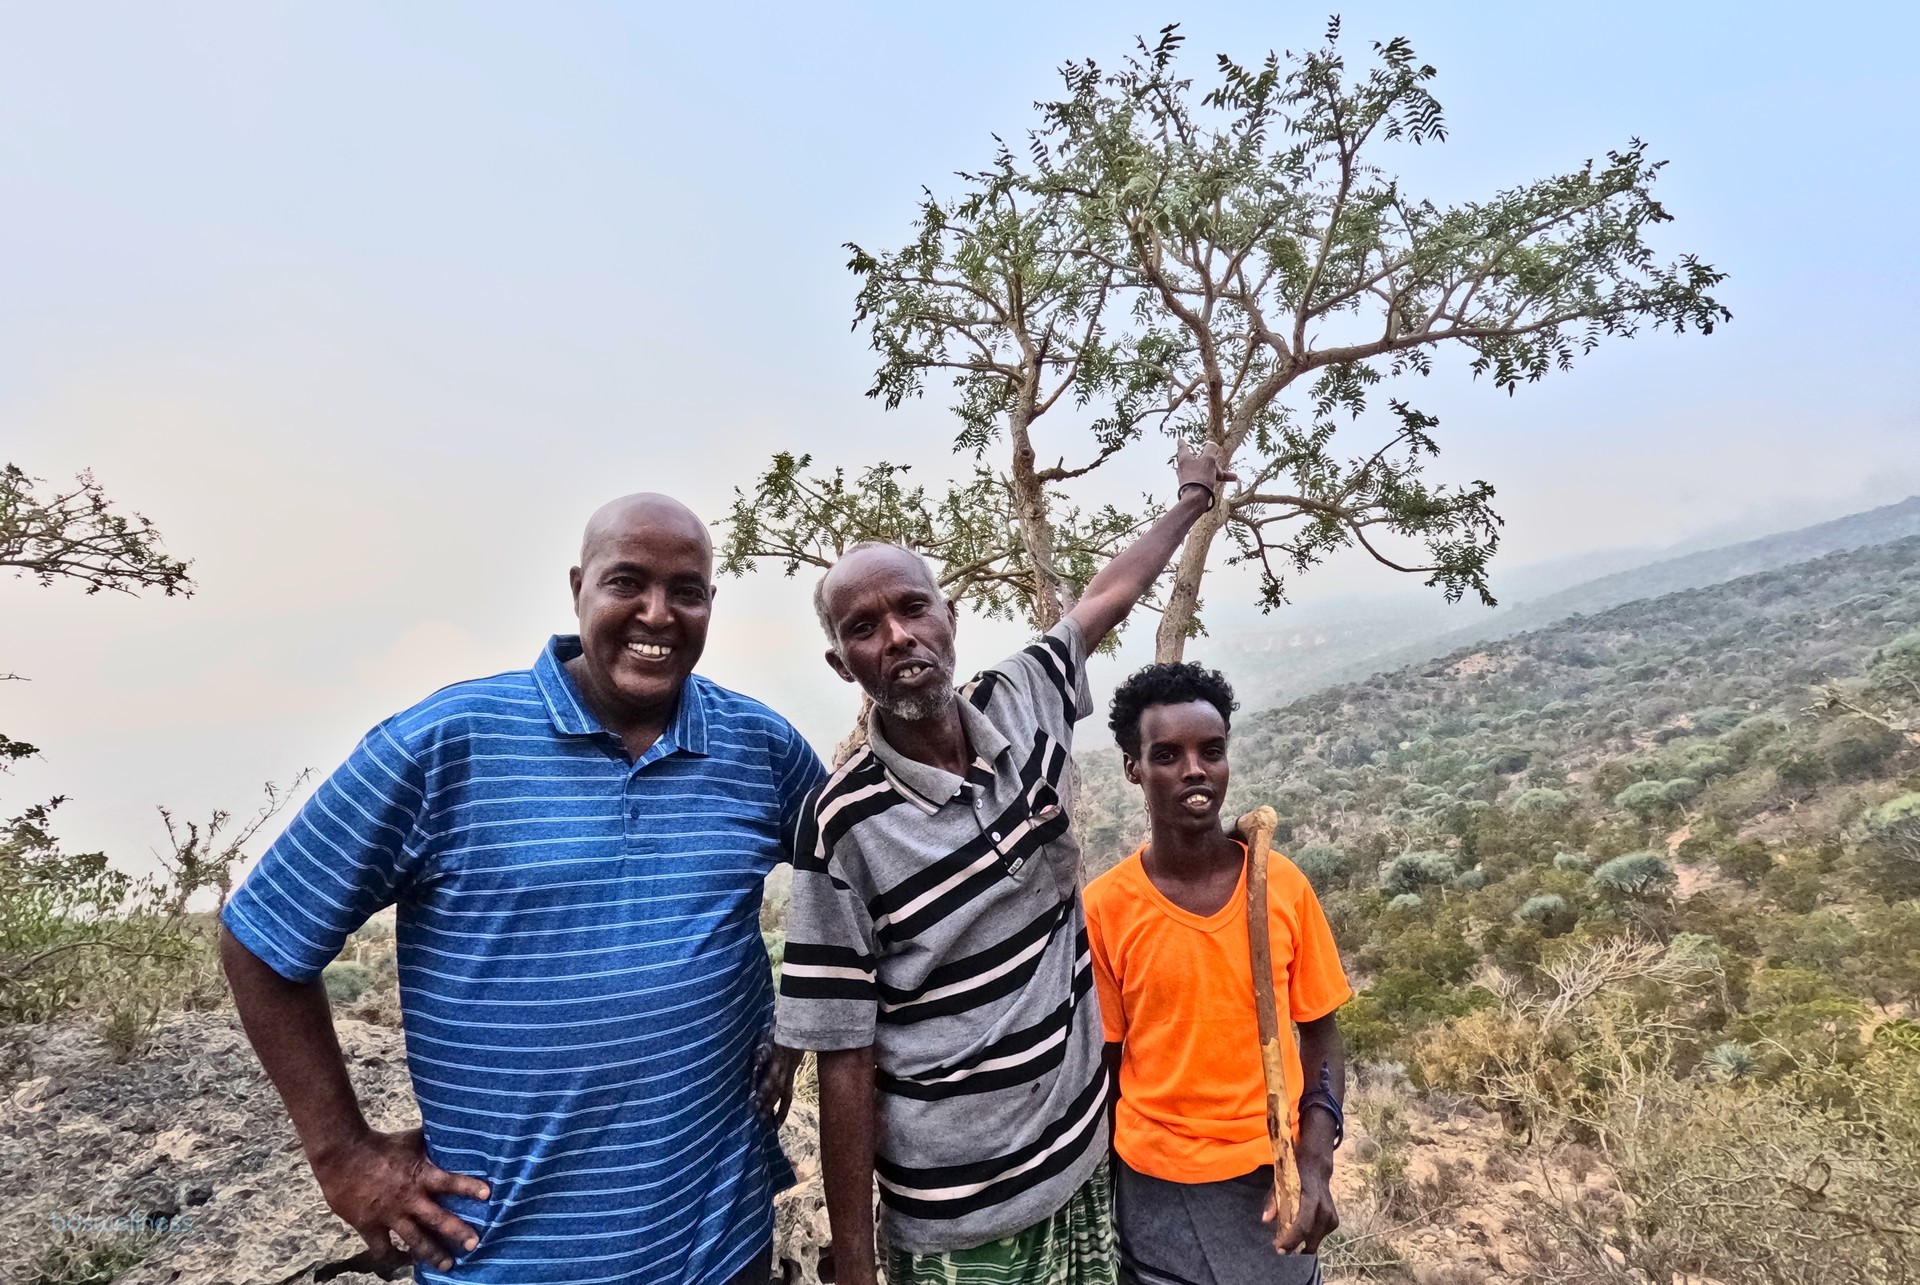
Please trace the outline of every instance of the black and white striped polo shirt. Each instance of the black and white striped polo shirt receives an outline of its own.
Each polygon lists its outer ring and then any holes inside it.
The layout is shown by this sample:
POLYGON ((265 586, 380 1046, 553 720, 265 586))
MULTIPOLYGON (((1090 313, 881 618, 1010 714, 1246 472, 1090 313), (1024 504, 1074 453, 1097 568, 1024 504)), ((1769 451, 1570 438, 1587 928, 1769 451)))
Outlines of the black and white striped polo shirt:
POLYGON ((791 1047, 825 1051, 873 1046, 879 1095, 876 1169, 888 1242, 921 1254, 973 1247, 1012 1234, 1055 1213, 1092 1173, 1107 1151, 1102 1037, 1080 894, 1079 850, 1069 829, 1068 782, 1073 723, 1091 711, 1081 631, 1069 621, 961 689, 961 714, 975 757, 964 778, 903 757, 870 724, 869 743, 814 792, 797 842, 778 1015, 778 1039, 791 1047))

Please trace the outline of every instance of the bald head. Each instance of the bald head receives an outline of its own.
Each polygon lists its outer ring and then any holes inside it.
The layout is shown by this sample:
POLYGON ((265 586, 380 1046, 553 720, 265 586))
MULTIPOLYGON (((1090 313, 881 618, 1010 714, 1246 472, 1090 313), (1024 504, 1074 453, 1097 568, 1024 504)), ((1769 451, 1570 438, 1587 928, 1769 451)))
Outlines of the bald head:
POLYGON ((570 583, 579 624, 580 655, 565 661, 591 711, 605 727, 644 750, 678 705, 681 689, 704 650, 714 590, 712 547, 705 525, 684 504, 664 495, 643 492, 611 501, 592 514, 583 533, 580 565, 570 571, 570 583))
POLYGON ((938 582, 925 558, 904 546, 879 541, 862 541, 849 546, 816 583, 813 602, 817 618, 830 643, 837 643, 831 596, 840 584, 859 581, 866 572, 885 567, 922 580, 928 589, 938 594, 938 582))
POLYGON ((637 539, 660 539, 694 542, 702 550, 707 569, 707 578, 711 579, 711 540, 705 524, 681 502, 664 494, 643 492, 620 497, 603 505, 590 516, 582 537, 581 566, 586 567, 597 557, 615 553, 637 539))
POLYGON ((880 711, 889 717, 913 723, 941 715, 953 706, 954 640, 958 609, 945 595, 926 560, 911 549, 889 544, 864 543, 850 547, 820 581, 815 594, 816 609, 831 645, 826 661, 843 679, 860 685, 880 711))

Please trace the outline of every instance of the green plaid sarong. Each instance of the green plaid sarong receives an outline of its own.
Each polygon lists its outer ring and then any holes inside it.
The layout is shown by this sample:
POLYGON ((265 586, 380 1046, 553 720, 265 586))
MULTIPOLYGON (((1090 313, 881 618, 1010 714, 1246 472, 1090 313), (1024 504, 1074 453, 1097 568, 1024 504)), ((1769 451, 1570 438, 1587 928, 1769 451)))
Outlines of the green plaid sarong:
POLYGON ((1117 1268, 1108 1167, 1105 1161, 1056 1214, 1007 1238, 964 1250, 927 1254, 892 1251, 888 1254, 887 1285, 1115 1285, 1117 1268))

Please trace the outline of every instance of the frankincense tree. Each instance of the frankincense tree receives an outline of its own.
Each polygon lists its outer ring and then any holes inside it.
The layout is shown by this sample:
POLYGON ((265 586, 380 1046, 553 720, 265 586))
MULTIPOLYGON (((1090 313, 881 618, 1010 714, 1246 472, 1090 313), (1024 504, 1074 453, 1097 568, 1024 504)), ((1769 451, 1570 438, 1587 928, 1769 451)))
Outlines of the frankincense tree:
MULTIPOLYGON (((1707 333, 1731 315, 1712 293, 1724 276, 1691 254, 1663 261, 1647 235, 1671 217, 1651 192, 1661 167, 1637 140, 1597 161, 1453 206, 1408 193, 1384 164, 1392 147, 1444 142, 1445 117, 1429 86, 1435 75, 1402 39, 1375 45, 1366 68, 1349 69, 1336 18, 1319 48, 1244 65, 1221 55, 1212 87, 1200 92, 1176 67, 1182 36, 1169 26, 1116 70, 1072 62, 1022 152, 1001 145, 989 170, 962 176, 959 197, 923 199, 914 240, 895 252, 849 247, 861 287, 856 312, 881 360, 869 393, 892 407, 944 377, 972 469, 935 501, 918 489, 902 513, 863 504, 824 507, 807 496, 846 485, 843 473, 809 474, 810 457, 781 456, 735 504, 724 564, 739 573, 762 557, 822 566, 856 538, 902 539, 935 558, 955 595, 995 614, 1024 616, 1043 629, 1143 516, 1115 502, 1076 504, 1068 490, 1148 433, 1221 445, 1244 482, 1193 529, 1159 605, 1158 659, 1177 659, 1199 627, 1200 591, 1216 538, 1227 532, 1232 558, 1259 567, 1263 607, 1282 604, 1288 579, 1349 546, 1458 597, 1492 598, 1486 574, 1501 528, 1489 483, 1437 484, 1426 473, 1439 448, 1438 421, 1395 394, 1379 416, 1369 404, 1385 380, 1432 371, 1436 353, 1460 352, 1470 370, 1509 392, 1643 327, 1707 333)), ((881 463, 864 476, 898 479, 899 467, 881 463)))

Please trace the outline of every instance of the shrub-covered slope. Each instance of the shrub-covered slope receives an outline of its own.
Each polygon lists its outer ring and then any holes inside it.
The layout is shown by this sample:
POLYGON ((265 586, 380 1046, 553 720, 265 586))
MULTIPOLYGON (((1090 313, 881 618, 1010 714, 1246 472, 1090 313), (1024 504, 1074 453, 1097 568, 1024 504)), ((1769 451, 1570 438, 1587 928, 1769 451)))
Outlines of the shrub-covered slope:
MULTIPOLYGON (((1318 887, 1360 994, 1340 1014, 1350 1047, 1364 1063, 1402 1063, 1420 1086, 1468 1095, 1500 1112, 1530 1157, 1590 1148, 1613 1174, 1605 1194, 1541 1201, 1529 1248, 1540 1280, 1907 1281, 1920 1278, 1920 746, 1920 539, 1909 538, 1615 608, 1238 718, 1234 730, 1235 809, 1270 801, 1292 825, 1285 847, 1318 887)), ((1083 753, 1087 849, 1095 862, 1117 858, 1141 833, 1138 806, 1111 753, 1083 753)))
POLYGON ((1326 684, 1347 682, 1406 666, 1452 650, 1547 627, 1576 614, 1593 614, 1624 604, 1761 573, 1838 552, 1920 536, 1920 497, 1796 530, 1778 533, 1732 545, 1670 557, 1555 588, 1549 567, 1496 574, 1495 585, 1506 605, 1493 612, 1464 604, 1446 607, 1437 597, 1362 599, 1343 604, 1317 603, 1264 618, 1258 627, 1224 628, 1203 644, 1209 663, 1232 668, 1249 706, 1264 707, 1296 698, 1326 684))
MULTIPOLYGON (((1546 943, 1592 921, 1641 920, 1659 908, 1666 928, 1728 917, 1729 945, 1823 969, 1855 999, 1911 1003, 1920 987, 1920 923, 1910 899, 1920 888, 1920 810, 1920 735, 1896 730, 1920 708, 1920 539, 1907 539, 1625 606, 1358 683, 1331 688, 1279 710, 1242 714, 1234 727, 1234 807, 1272 802, 1293 828, 1290 849, 1327 898, 1352 964, 1378 982, 1414 985, 1394 964, 1416 962, 1423 1002, 1437 1013, 1460 1007, 1463 985, 1482 958, 1524 966, 1546 943), (1859 935, 1912 934, 1912 943, 1863 951, 1859 935)), ((1138 841, 1144 820, 1111 752, 1085 753, 1087 848, 1096 865, 1116 859, 1138 841)))

